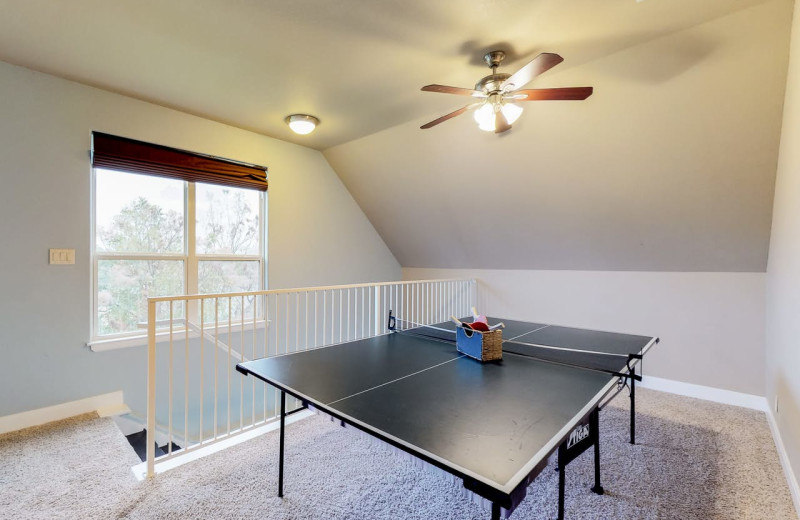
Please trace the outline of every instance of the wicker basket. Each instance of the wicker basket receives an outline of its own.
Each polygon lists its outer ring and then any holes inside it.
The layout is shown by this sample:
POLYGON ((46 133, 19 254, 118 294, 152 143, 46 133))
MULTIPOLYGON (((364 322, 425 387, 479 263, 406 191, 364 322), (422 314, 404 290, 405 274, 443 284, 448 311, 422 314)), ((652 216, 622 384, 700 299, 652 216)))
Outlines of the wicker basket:
POLYGON ((462 327, 457 327, 456 344, 458 351, 481 362, 494 361, 502 359, 502 329, 485 332, 466 329, 462 327))

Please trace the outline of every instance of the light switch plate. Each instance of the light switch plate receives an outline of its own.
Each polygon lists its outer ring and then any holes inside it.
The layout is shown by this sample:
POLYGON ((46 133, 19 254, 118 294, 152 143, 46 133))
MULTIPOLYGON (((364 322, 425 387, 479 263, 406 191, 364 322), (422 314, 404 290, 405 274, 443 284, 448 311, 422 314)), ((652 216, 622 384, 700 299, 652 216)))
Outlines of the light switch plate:
POLYGON ((71 265, 75 264, 75 249, 49 249, 49 263, 52 265, 71 265))

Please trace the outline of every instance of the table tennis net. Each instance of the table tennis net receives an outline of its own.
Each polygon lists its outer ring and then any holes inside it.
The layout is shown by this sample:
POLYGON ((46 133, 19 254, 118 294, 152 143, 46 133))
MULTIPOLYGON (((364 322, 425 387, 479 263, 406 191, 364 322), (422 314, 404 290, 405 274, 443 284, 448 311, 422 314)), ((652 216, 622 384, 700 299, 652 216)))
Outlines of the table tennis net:
MULTIPOLYGON (((604 352, 598 348, 580 348, 561 345, 551 345, 531 343, 522 340, 508 339, 504 337, 502 350, 504 355, 508 354, 522 356, 546 362, 614 374, 627 373, 628 354, 604 352)), ((457 324, 450 322, 431 324, 421 324, 396 318, 394 318, 394 332, 414 336, 431 341, 452 343, 455 350, 457 324)), ((631 352, 630 355, 636 355, 640 352, 631 352)))

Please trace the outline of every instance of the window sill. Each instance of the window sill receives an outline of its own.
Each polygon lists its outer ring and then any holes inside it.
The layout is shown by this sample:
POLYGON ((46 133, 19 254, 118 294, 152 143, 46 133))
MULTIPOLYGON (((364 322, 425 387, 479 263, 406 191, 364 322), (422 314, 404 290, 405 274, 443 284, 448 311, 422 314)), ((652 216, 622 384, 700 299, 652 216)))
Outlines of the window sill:
MULTIPOLYGON (((94 352, 103 352, 117 350, 127 348, 146 347, 148 343, 148 338, 147 334, 138 334, 128 336, 104 339, 95 339, 85 344, 94 352)), ((170 335, 169 331, 161 331, 156 333, 156 342, 159 343, 169 341, 170 335)), ((174 342, 185 340, 185 330, 181 330, 173 331, 172 338, 174 342)), ((195 338, 200 337, 200 330, 191 330, 189 338, 195 338)), ((205 325, 204 330, 205 334, 213 334, 214 326, 205 325)), ((256 330, 265 328, 265 322, 263 319, 256 322, 256 330)), ((227 325, 224 329, 220 327, 220 333, 227 333, 227 325)), ((238 330, 234 329, 231 331, 235 334, 238 330)))

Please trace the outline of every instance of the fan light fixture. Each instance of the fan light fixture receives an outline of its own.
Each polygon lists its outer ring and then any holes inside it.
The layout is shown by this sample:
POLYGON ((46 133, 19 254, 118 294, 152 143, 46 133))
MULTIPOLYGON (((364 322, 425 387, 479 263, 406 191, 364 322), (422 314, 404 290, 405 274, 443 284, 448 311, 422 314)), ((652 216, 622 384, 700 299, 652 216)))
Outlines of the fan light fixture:
POLYGON ((493 133, 496 129, 496 111, 500 111, 503 115, 509 125, 513 124, 520 116, 523 111, 522 107, 510 102, 503 103, 487 101, 478 108, 474 113, 474 118, 481 130, 493 133))
POLYGON ((440 117, 421 126, 420 129, 428 129, 475 108, 473 115, 481 130, 501 134, 511 129, 512 125, 520 116, 523 110, 520 102, 551 100, 584 100, 593 94, 593 87, 567 87, 536 89, 526 89, 522 88, 540 75, 563 61, 562 57, 553 53, 542 53, 513 74, 498 73, 497 69, 505 58, 504 51, 497 50, 486 53, 483 58, 487 65, 492 69, 492 73, 486 76, 476 83, 474 88, 466 88, 435 84, 423 86, 422 91, 461 95, 472 97, 473 102, 440 117))
POLYGON ((304 114, 292 114, 294 115, 287 116, 285 120, 291 130, 300 135, 305 135, 312 132, 320 122, 316 117, 304 114))

